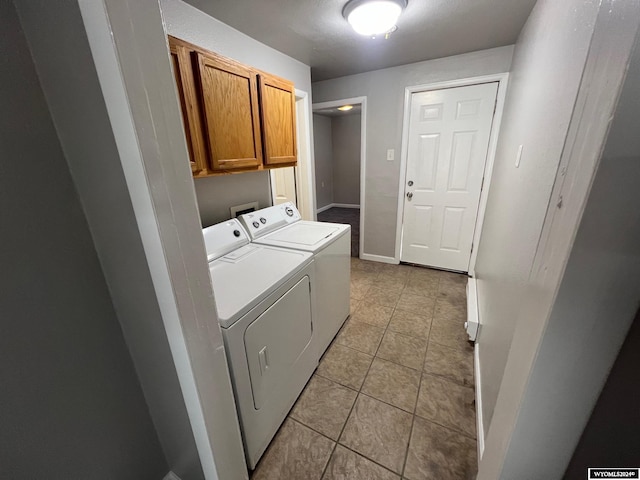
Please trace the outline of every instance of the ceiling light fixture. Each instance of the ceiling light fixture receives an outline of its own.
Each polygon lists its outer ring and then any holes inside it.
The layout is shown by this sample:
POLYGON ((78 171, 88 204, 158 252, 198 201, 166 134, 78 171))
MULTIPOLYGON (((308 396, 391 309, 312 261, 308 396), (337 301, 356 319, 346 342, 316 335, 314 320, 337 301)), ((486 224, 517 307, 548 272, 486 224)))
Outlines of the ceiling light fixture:
POLYGON ((352 105, 345 105, 337 108, 340 111, 348 111, 354 108, 353 107, 352 105))
POLYGON ((351 25, 356 32, 362 35, 370 36, 387 33, 394 28, 399 17, 402 11, 407 5, 407 0, 349 0, 342 11, 344 17, 351 25))

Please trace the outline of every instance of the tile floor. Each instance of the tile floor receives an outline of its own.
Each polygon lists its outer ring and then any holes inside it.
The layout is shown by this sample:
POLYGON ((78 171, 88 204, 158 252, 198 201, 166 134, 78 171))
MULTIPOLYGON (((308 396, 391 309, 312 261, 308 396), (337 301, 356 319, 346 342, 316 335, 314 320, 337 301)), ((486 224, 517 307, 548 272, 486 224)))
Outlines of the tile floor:
POLYGON ((319 366, 251 477, 257 480, 358 480, 429 479, 446 480, 475 478, 477 462, 473 378, 473 350, 463 329, 466 313, 465 276, 422 268, 380 264, 352 258, 351 295, 351 316, 323 357, 319 366))

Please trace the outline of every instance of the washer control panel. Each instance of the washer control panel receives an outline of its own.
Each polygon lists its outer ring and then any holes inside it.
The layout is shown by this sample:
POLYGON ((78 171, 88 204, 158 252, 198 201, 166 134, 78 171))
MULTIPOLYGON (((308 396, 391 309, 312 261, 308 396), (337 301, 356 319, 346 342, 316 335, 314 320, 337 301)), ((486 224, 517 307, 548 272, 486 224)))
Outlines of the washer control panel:
POLYGON ((298 210, 290 201, 282 204, 262 209, 257 211, 244 214, 239 217, 241 222, 245 227, 251 239, 259 238, 277 229, 300 220, 301 216, 298 210))

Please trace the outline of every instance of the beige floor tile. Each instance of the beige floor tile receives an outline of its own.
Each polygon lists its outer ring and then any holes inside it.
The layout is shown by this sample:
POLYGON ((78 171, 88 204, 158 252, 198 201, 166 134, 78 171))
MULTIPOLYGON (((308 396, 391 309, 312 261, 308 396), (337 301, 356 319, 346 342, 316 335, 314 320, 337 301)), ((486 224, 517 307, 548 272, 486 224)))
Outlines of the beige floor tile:
POLYGON ((358 270, 353 270, 352 268, 350 276, 351 280, 354 281, 367 284, 371 284, 375 282, 379 275, 377 272, 370 272, 358 270))
POLYGON ((338 344, 366 353, 370 355, 374 355, 379 345, 385 329, 351 319, 346 323, 343 329, 338 335, 335 341, 338 344))
POLYGON ((408 280, 403 293, 407 293, 409 294, 430 297, 436 297, 438 293, 438 277, 432 278, 431 277, 425 278, 419 277, 413 278, 413 277, 408 280))
POLYGON ((389 322, 393 312, 393 306, 387 306, 383 303, 371 303, 374 299, 370 297, 371 292, 360 304, 354 313, 352 317, 354 321, 362 322, 382 328, 386 328, 389 322))
POLYGON ((458 284, 466 285, 468 278, 467 274, 454 273, 452 272, 440 271, 440 279, 441 283, 458 284))
POLYGON ((360 394, 348 420, 340 439, 340 443, 397 473, 401 473, 409 438, 412 421, 412 415, 408 413, 367 396, 360 394))
POLYGON ((331 455, 335 443, 310 429, 291 419, 287 419, 259 463, 251 479, 255 480, 294 479, 317 480, 321 479, 325 467, 331 455))
POLYGON ((341 345, 333 344, 325 354, 320 363, 317 370, 317 374, 345 386, 358 390, 360 389, 374 357, 341 345))
POLYGON ((400 480, 399 476, 346 448, 341 445, 337 445, 326 471, 323 480, 400 480))
POLYGON ((369 303, 373 303, 394 308, 399 299, 402 292, 402 287, 387 288, 374 283, 367 293, 363 300, 369 303))
POLYGON ((364 298, 371 287, 372 283, 361 281, 363 280, 356 280, 352 279, 350 286, 350 298, 360 300, 364 298))
POLYGON ((388 328, 394 332, 416 337, 428 338, 431 324, 431 316, 429 315, 418 314, 407 311, 396 309, 391 318, 388 328))
POLYGON ((417 398, 420 379, 420 372, 379 358, 375 358, 363 385, 362 392, 377 399, 395 406, 413 414, 417 398))
POLYGON ((472 386, 474 383, 474 369, 473 348, 470 346, 464 349, 453 348, 430 342, 428 346, 424 367, 424 371, 431 374, 444 377, 467 386, 472 386))
POLYGON ((392 276, 401 277, 408 277, 410 274, 413 267, 406 265, 381 264, 379 270, 381 274, 392 276))
POLYGON ((435 303, 435 299, 431 297, 427 297, 403 292, 395 308, 425 315, 432 315, 435 303))
POLYGON ((375 280, 374 285, 381 288, 385 288, 396 291, 402 291, 404 288, 409 278, 408 276, 400 276, 390 275, 385 273, 381 273, 375 280))
POLYGON ((469 347, 469 343, 468 336, 464 328, 463 322, 451 321, 444 317, 435 316, 433 319, 429 338, 431 342, 463 350, 469 347))
POLYGON ((411 267, 410 278, 418 278, 426 280, 430 279, 434 279, 435 281, 439 283, 441 276, 441 271, 428 268, 420 267, 411 267))
POLYGON ((375 262, 357 259, 352 258, 351 263, 351 270, 355 270, 372 273, 379 273, 382 264, 378 262, 375 262))
POLYGON ((417 416, 414 422, 404 474, 404 478, 408 480, 471 480, 475 479, 477 471, 476 443, 472 440, 448 429, 432 423, 417 416))
POLYGON ((439 297, 436 302, 434 313, 434 317, 444 318, 449 321, 456 322, 463 325, 467 318, 466 299, 464 303, 451 301, 442 297, 439 297))
POLYGON ((461 283, 445 282, 441 281, 439 285, 438 292, 438 297, 443 298, 454 304, 462 305, 466 305, 466 283, 461 283))
POLYGON ((351 410, 357 396, 357 392, 342 386, 330 380, 314 375, 297 401, 290 415, 294 419, 334 440, 337 440, 351 410))
POLYGON ((426 374, 423 375, 416 408, 416 415, 475 438, 476 432, 474 393, 474 389, 462 386, 445 379, 426 374))
POLYGON ((412 337, 387 330, 381 343, 376 356, 411 368, 421 370, 423 365, 425 355, 427 346, 427 339, 416 337, 412 337))
POLYGON ((350 301, 350 315, 354 315, 353 314, 357 308, 361 301, 357 299, 351 298, 350 301))

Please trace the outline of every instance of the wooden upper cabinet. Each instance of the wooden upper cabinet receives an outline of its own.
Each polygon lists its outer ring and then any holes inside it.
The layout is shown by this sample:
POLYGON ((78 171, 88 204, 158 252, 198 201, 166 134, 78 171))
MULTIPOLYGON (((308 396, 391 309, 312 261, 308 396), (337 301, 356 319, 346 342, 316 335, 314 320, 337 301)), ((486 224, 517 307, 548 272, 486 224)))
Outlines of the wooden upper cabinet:
POLYGON ((292 83, 280 78, 244 65, 176 38, 169 36, 169 43, 193 173, 196 177, 258 170, 296 165, 296 124, 294 87, 292 83))
POLYGON ((186 47, 174 42, 170 36, 170 50, 173 68, 180 104, 191 167, 193 175, 207 175, 211 173, 208 166, 206 146, 202 134, 202 122, 191 62, 190 50, 186 47))
POLYGON ((205 130, 209 149, 212 168, 216 170, 256 167, 262 164, 262 154, 258 95, 256 77, 252 69, 228 60, 196 52, 198 69, 206 128, 205 130))
POLYGON ((297 158, 296 139, 295 93, 293 84, 277 77, 263 73, 258 73, 258 82, 260 90, 261 110, 261 120, 264 136, 264 165, 295 164, 297 158))

